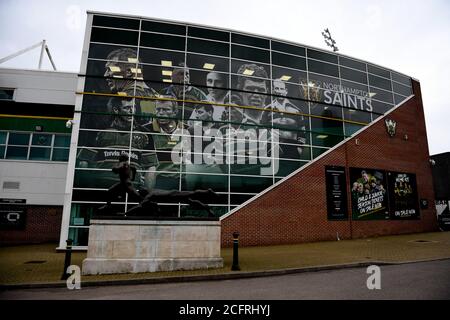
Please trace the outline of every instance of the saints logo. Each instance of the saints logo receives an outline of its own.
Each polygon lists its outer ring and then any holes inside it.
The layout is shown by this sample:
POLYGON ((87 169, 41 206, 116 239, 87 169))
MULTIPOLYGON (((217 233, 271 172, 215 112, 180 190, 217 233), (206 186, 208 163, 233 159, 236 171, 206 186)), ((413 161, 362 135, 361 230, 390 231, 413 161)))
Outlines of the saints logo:
POLYGON ((310 80, 309 82, 306 82, 306 80, 301 80, 300 83, 301 84, 300 91, 304 98, 312 102, 321 102, 322 94, 321 89, 321 85, 319 81, 310 80))
POLYGON ((395 135, 396 131, 396 121, 395 121, 391 119, 385 119, 385 123, 388 134, 392 137, 395 135))
POLYGON ((144 149, 149 142, 149 139, 147 135, 143 134, 134 134, 132 138, 133 139, 132 144, 133 147, 139 149, 144 149))

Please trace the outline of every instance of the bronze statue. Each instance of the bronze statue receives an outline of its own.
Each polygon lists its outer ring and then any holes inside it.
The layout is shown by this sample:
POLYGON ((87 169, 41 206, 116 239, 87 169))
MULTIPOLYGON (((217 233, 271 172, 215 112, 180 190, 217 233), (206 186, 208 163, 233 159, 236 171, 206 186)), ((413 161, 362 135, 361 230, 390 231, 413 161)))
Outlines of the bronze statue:
POLYGON ((209 217, 213 217, 214 215, 209 206, 202 201, 213 198, 217 196, 214 191, 210 189, 206 190, 185 191, 153 189, 147 194, 142 202, 137 206, 127 211, 125 215, 128 216, 159 216, 159 211, 158 202, 169 203, 186 203, 196 209, 202 209, 207 211, 209 217))
POLYGON ((136 174, 136 168, 128 163, 128 157, 125 153, 119 156, 118 163, 113 166, 112 170, 114 173, 119 175, 120 182, 113 185, 108 189, 107 196, 107 204, 99 209, 101 211, 111 211, 111 202, 116 198, 121 196, 125 192, 131 196, 136 196, 142 202, 143 198, 139 192, 133 187, 132 181, 134 181, 136 174))
POLYGON ((120 181, 109 188, 107 198, 107 204, 98 209, 98 213, 102 215, 109 215, 113 214, 111 202, 118 197, 126 193, 139 199, 139 205, 135 206, 124 213, 115 213, 115 214, 127 216, 160 216, 160 212, 158 202, 169 203, 186 203, 196 209, 202 209, 208 212, 208 217, 213 217, 214 215, 209 206, 203 202, 207 200, 215 200, 218 196, 212 189, 204 190, 187 191, 152 189, 150 191, 146 190, 137 191, 133 186, 132 182, 136 174, 136 168, 128 163, 128 155, 122 154, 119 158, 119 162, 112 169, 113 172, 119 175, 120 181))

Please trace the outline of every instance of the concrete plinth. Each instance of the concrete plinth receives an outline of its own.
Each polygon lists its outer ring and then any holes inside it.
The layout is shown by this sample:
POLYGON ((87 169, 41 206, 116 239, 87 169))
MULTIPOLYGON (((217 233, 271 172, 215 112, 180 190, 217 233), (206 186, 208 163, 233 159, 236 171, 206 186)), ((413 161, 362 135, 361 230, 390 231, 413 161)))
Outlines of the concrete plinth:
POLYGON ((189 221, 171 220, 116 220, 100 219, 91 221, 89 236, 87 257, 83 262, 82 271, 83 275, 125 273, 152 272, 162 271, 185 270, 217 268, 223 267, 223 260, 220 256, 220 221, 193 220, 189 221))

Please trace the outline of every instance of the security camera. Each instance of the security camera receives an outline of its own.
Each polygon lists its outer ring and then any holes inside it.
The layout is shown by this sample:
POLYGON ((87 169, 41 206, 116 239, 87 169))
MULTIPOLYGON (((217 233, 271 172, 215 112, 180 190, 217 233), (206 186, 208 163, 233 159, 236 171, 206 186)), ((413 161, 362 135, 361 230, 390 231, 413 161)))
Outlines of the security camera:
POLYGON ((430 164, 431 164, 433 167, 436 163, 434 159, 429 159, 430 164))
POLYGON ((73 120, 68 120, 66 123, 66 128, 70 129, 71 128, 73 124, 73 120))

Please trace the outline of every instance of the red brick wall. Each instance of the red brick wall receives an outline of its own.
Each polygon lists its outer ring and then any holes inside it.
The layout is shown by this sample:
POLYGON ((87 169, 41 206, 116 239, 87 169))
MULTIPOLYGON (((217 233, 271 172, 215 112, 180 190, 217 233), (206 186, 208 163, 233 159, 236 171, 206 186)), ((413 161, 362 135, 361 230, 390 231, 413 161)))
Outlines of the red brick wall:
MULTIPOLYGON (((394 137, 387 135, 384 118, 292 177, 228 217, 222 220, 222 246, 232 245, 232 233, 236 231, 240 232, 240 245, 246 246, 285 244, 329 240, 335 240, 338 232, 341 239, 359 238, 363 237, 433 231, 437 229, 437 219, 433 200, 434 196, 424 115, 419 82, 413 82, 414 97, 386 117, 397 121, 397 131, 394 137), (419 199, 424 198, 429 200, 429 209, 420 210, 421 219, 405 221, 392 220, 384 221, 352 221, 350 211, 348 221, 327 221, 325 170, 326 164, 347 167, 347 181, 350 181, 348 167, 358 167, 416 173, 419 199), (355 142, 355 138, 359 139, 359 146, 355 142), (409 139, 403 139, 406 133, 409 139)), ((348 208, 352 207, 348 195, 348 208)), ((347 194, 350 195, 350 187, 347 185, 347 194)))
POLYGON ((62 214, 62 207, 56 206, 27 206, 25 228, 22 230, 0 230, 0 245, 29 244, 51 242, 58 242, 60 233, 62 214))

